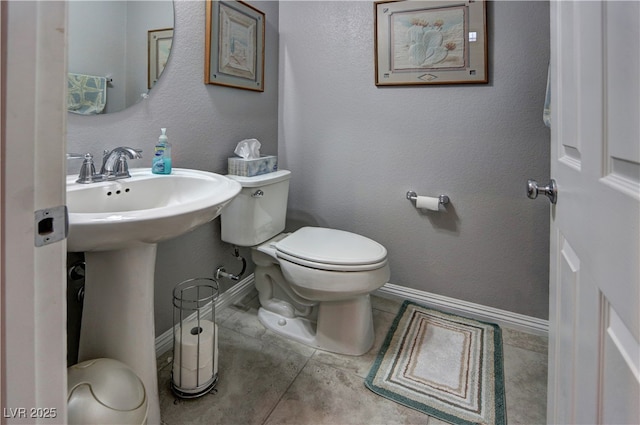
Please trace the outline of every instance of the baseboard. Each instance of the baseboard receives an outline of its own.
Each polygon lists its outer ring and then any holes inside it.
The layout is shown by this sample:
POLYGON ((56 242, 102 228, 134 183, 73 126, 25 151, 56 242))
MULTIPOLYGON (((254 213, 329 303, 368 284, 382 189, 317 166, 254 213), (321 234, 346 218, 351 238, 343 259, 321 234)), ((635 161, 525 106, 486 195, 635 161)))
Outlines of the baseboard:
MULTIPOLYGON (((251 274, 219 296, 215 303, 215 309, 219 311, 229 306, 245 297, 254 287, 254 275, 251 274)), ((172 327, 155 339, 156 358, 157 357, 172 349, 173 339, 173 329, 172 327)), ((202 310, 202 314, 205 319, 211 319, 211 306, 202 310)), ((186 320, 195 319, 190 316, 186 320)))
POLYGON ((548 321, 541 319, 464 301, 427 292, 388 283, 373 293, 382 297, 407 299, 426 306, 443 311, 497 324, 502 327, 505 327, 537 335, 544 336, 548 336, 548 321))
MULTIPOLYGON (((439 295, 398 285, 387 283, 373 294, 387 298, 406 299, 435 309, 497 324, 501 326, 537 335, 548 336, 548 321, 499 309, 439 295)), ((240 300, 254 288, 254 275, 251 274, 218 297, 215 304, 216 310, 220 310, 240 300)), ((160 356, 172 348, 173 334, 173 329, 171 328, 155 339, 156 356, 160 356)), ((211 309, 202 311, 206 317, 210 317, 211 309)))

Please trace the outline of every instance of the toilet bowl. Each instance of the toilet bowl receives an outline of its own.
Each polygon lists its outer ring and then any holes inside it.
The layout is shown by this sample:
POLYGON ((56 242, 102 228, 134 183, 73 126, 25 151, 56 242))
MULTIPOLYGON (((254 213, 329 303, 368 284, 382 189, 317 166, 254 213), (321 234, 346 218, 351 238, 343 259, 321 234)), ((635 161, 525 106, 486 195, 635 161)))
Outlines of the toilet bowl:
POLYGON ((355 233, 320 227, 304 227, 291 233, 283 233, 290 171, 283 170, 255 177, 228 176, 238 180, 243 186, 241 193, 222 213, 222 239, 235 245, 252 247, 252 259, 256 265, 254 276, 261 306, 257 316, 264 326, 279 334, 312 347, 343 354, 358 355, 366 353, 373 344, 374 334, 370 294, 388 281, 390 275, 386 250, 381 244, 355 233))
POLYGON ((390 273, 385 250, 380 244, 359 235, 338 230, 315 227, 304 227, 291 234, 284 234, 254 249, 252 256, 256 265, 255 278, 261 304, 258 315, 262 324, 275 332, 302 343, 328 351, 352 355, 365 354, 373 344, 374 332, 369 294, 379 288, 388 281, 390 273))

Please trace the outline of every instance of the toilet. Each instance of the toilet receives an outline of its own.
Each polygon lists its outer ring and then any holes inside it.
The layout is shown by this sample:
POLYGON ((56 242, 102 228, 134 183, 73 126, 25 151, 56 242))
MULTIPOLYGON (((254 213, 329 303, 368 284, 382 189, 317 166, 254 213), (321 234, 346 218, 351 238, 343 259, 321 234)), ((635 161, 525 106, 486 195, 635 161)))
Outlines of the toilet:
POLYGON ((222 240, 237 246, 252 247, 252 259, 256 266, 254 273, 260 304, 258 318, 265 327, 285 337, 322 350, 355 356, 365 354, 373 346, 374 334, 370 294, 388 281, 390 274, 385 247, 369 238, 349 232, 321 227, 304 227, 292 233, 284 233, 289 185, 291 174, 287 169, 251 177, 227 175, 242 185, 241 193, 221 212, 222 240))

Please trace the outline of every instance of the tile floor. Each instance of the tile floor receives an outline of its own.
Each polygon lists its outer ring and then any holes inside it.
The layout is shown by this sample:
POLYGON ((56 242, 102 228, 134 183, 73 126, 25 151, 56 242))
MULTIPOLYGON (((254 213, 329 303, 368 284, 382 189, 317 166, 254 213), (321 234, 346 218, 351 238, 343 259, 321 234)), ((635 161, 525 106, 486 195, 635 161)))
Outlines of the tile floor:
MULTIPOLYGON (((376 337, 374 347, 363 356, 353 357, 323 352, 282 338, 264 328, 257 319, 258 300, 254 293, 238 304, 216 312, 219 329, 219 380, 216 391, 194 400, 177 400, 169 388, 171 366, 168 352, 158 360, 162 423, 167 425, 216 424, 230 425, 321 424, 339 425, 354 424, 372 425, 379 424, 443 424, 443 422, 376 395, 366 388, 363 383, 400 305, 400 301, 373 297, 373 312, 376 337)), ((509 424, 544 424, 546 419, 547 341, 543 338, 503 328, 504 361, 506 381, 507 417, 509 424)))

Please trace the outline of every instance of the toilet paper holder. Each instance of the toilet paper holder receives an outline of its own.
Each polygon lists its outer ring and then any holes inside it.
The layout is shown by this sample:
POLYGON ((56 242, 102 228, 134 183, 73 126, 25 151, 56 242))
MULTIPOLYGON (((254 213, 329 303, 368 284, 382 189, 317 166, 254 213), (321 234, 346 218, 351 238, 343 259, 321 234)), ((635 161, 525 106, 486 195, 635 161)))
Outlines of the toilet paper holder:
MULTIPOLYGON (((441 205, 445 205, 449 203, 450 202, 450 198, 446 195, 439 195, 438 200, 439 198, 439 204, 441 205)), ((406 196, 407 199, 415 202, 418 196, 416 192, 409 190, 411 191, 407 191, 406 196)))
POLYGON ((173 354, 170 386, 173 394, 183 399, 197 398, 215 390, 218 380, 218 333, 215 321, 215 306, 218 295, 218 284, 215 279, 207 278, 193 278, 184 281, 175 286, 173 292, 173 354))

